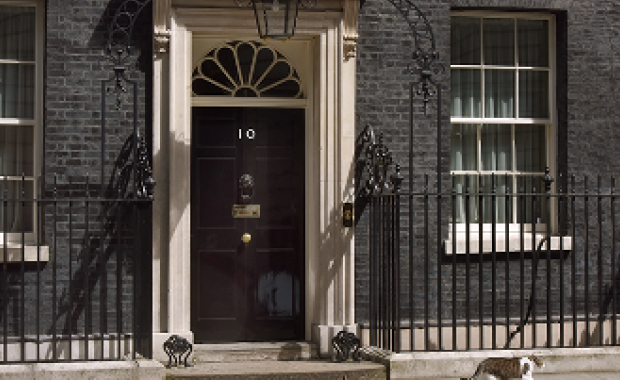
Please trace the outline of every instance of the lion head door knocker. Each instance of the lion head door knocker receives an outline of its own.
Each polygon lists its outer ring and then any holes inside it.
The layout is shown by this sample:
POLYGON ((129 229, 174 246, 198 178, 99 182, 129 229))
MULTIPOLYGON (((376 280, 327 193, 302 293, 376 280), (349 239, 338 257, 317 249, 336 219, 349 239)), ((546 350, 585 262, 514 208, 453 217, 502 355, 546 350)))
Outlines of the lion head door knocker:
POLYGON ((240 202, 243 204, 249 204, 253 195, 255 183, 254 179, 251 175, 247 174, 243 174, 239 180, 239 188, 240 202))

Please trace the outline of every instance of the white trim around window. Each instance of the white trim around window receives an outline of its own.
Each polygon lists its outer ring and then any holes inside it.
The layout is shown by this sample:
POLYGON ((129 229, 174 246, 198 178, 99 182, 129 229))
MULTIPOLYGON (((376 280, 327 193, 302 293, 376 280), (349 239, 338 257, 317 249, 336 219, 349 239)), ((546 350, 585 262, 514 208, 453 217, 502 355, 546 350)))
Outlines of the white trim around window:
MULTIPOLYGON (((451 126, 463 125, 463 131, 450 127, 460 136, 469 133, 466 147, 451 147, 451 173, 462 182, 465 175, 469 175, 473 182, 481 175, 488 182, 492 172, 500 183, 508 175, 511 180, 508 193, 518 193, 517 177, 524 176, 544 176, 544 167, 548 165, 553 176, 556 170, 555 164, 557 152, 556 77, 556 28, 554 15, 541 13, 472 11, 453 11, 450 16, 472 19, 452 19, 453 29, 458 21, 461 34, 452 36, 451 74, 452 78, 451 109, 451 126), (544 158, 540 157, 539 162, 525 170, 519 162, 516 132, 521 125, 533 129, 539 128, 537 135, 545 139, 544 158), (547 22, 534 22, 529 25, 547 25, 547 46, 540 45, 538 38, 530 39, 519 35, 520 31, 528 31, 528 26, 520 30, 522 20, 547 22), (503 139, 510 138, 510 143, 499 144, 500 148, 483 146, 482 126, 497 130, 503 139), (546 87, 519 88, 521 84, 529 86, 534 82, 531 77, 536 71, 547 81, 546 87), (504 29, 505 33, 484 34, 487 23, 491 27, 504 29), (483 158, 490 150, 494 156, 504 155, 504 161, 483 158), (519 102, 528 100, 530 94, 536 100, 530 109, 519 102), (506 43, 507 49, 502 49, 501 35, 512 36, 506 43), (540 65, 519 65, 520 62, 540 62, 540 65), (549 56, 537 56, 536 52, 545 50, 549 56), (507 19, 515 21, 511 27, 507 19), (520 60, 520 50, 525 58, 520 60)), ((483 221, 469 219, 470 223, 459 222, 454 226, 457 234, 457 254, 465 248, 465 232, 469 231, 470 242, 482 238, 485 253, 489 248, 492 240, 491 231, 495 231, 497 241, 502 240, 502 244, 496 244, 497 252, 504 251, 505 241, 508 234, 511 251, 522 230, 530 241, 535 235, 530 232, 535 229, 540 233, 547 230, 546 223, 533 224, 529 222, 521 223, 522 216, 517 217, 517 199, 513 197, 511 209, 502 221, 496 221, 495 228, 482 216, 483 221)), ((503 190, 498 191, 497 202, 504 202, 503 190)), ((452 250, 452 243, 450 239, 445 242, 447 252, 452 250)), ((551 230, 555 232, 557 221, 551 217, 551 230)), ((551 215, 556 215, 555 204, 551 204, 551 215)), ((459 215, 456 220, 463 220, 465 215, 459 215)), ((449 229, 452 236, 453 227, 450 223, 449 229)), ((473 192, 470 199, 477 198, 473 192)), ((494 213, 502 211, 500 206, 494 213)), ((469 253, 478 253, 476 249, 469 253)))

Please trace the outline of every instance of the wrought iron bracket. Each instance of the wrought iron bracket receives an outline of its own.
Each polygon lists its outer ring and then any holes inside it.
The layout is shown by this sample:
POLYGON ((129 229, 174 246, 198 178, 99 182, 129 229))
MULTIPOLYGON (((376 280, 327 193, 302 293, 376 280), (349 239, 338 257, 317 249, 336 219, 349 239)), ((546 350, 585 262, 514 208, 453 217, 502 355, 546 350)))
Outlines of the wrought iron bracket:
POLYGON ((433 79, 433 75, 443 72, 445 68, 442 64, 438 63, 439 54, 435 51, 425 52, 419 49, 413 53, 413 62, 408 65, 408 71, 412 74, 419 74, 419 78, 417 82, 414 83, 414 87, 417 87, 416 94, 423 96, 423 100, 424 104, 423 108, 425 116, 427 114, 428 104, 431 98, 436 97, 439 84, 433 79))
POLYGON ((350 359, 357 361, 361 361, 361 355, 359 351, 361 343, 359 338, 353 333, 342 330, 332 339, 332 345, 334 349, 334 355, 333 357, 334 361, 344 362, 350 359))
POLYGON ((193 364, 187 362, 188 357, 189 357, 193 350, 192 344, 185 338, 181 337, 177 335, 171 335, 163 344, 163 348, 169 359, 168 365, 165 367, 170 368, 174 368, 172 367, 180 368, 181 366, 186 367, 193 367, 193 364))
POLYGON ((551 187, 552 183, 556 180, 550 175, 550 170, 548 166, 545 169, 545 174, 543 178, 544 185, 545 187, 545 191, 546 193, 550 193, 551 191, 551 187))
POLYGON ((376 136, 371 126, 367 125, 361 135, 361 151, 358 157, 358 165, 362 167, 362 177, 360 183, 360 192, 359 196, 366 197, 399 190, 402 182, 402 176, 400 173, 400 165, 394 165, 392 154, 389 149, 383 142, 383 135, 376 136), (389 174, 393 169, 396 171, 391 175, 389 174))
POLYGON ((416 93, 423 96, 424 108, 424 114, 427 115, 427 106, 430 98, 435 97, 437 93, 438 84, 432 78, 433 74, 438 74, 444 70, 444 66, 436 63, 439 58, 438 54, 433 30, 429 21, 421 10, 410 0, 388 0, 401 14, 405 19, 413 35, 415 46, 415 50, 412 56, 414 62, 408 65, 408 71, 412 74, 419 74, 419 77, 414 86, 418 87, 416 93))
POLYGON ((110 59, 114 65, 114 87, 106 89, 109 94, 114 93, 116 96, 116 105, 119 110, 122 103, 122 94, 128 92, 124 85, 128 81, 125 76, 125 72, 132 54, 131 46, 130 45, 134 27, 139 16, 142 11, 152 0, 126 0, 119 7, 113 18, 108 31, 108 40, 106 49, 110 59))
POLYGON ((155 188, 156 183, 152 176, 152 170, 149 162, 146 144, 143 136, 139 136, 138 139, 137 153, 136 188, 136 197, 139 199, 144 199, 153 200, 154 186, 155 188))
MULTIPOLYGON (((118 8, 112 18, 108 31, 108 38, 106 46, 106 52, 113 64, 113 76, 106 80, 102 80, 102 131, 101 182, 103 187, 105 167, 105 147, 106 113, 107 109, 105 94, 116 94, 116 108, 120 111, 123 101, 123 94, 128 93, 128 87, 136 91, 136 82, 130 80, 126 75, 132 55, 131 41, 134 28, 141 13, 152 0, 125 0, 118 8)), ((152 169, 150 165, 146 142, 140 134, 136 116, 138 112, 137 97, 135 97, 133 107, 134 117, 133 124, 133 154, 135 197, 139 199, 153 200, 153 194, 155 183, 152 169)))

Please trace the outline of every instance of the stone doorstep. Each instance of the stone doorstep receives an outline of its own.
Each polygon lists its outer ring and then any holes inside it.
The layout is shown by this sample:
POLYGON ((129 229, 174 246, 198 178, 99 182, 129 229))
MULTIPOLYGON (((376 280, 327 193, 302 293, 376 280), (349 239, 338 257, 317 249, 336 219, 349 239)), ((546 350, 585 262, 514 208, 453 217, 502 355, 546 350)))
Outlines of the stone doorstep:
POLYGON ((385 366, 376 363, 366 362, 357 362, 337 363, 325 361, 311 360, 313 361, 295 361, 261 362, 257 361, 228 363, 202 363, 193 368, 166 369, 166 379, 214 379, 239 380, 243 379, 286 380, 308 380, 312 379, 339 380, 344 378, 348 380, 385 380, 387 376, 385 366))
POLYGON ((201 363, 243 362, 257 361, 277 361, 308 360, 317 358, 317 348, 315 344, 304 342, 249 342, 247 343, 198 344, 194 344, 194 363, 201 363))
POLYGON ((364 347, 362 350, 364 359, 383 364, 388 368, 390 379, 458 378, 472 375, 480 362, 484 359, 490 357, 513 357, 533 354, 542 358, 546 367, 535 372, 552 374, 583 372, 620 372, 620 347, 569 348, 517 350, 438 352, 394 353, 374 347, 364 347))

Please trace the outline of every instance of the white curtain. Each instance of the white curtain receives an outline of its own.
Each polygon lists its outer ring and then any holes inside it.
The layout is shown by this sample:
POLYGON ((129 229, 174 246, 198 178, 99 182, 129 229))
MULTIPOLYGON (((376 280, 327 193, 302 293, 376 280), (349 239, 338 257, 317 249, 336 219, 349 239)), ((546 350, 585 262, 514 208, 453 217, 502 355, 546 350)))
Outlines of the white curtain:
POLYGON ((511 205, 506 205, 506 191, 511 192, 512 177, 500 174, 495 176, 487 175, 482 175, 483 185, 482 193, 489 194, 496 193, 495 197, 488 195, 483 199, 483 223, 492 223, 493 221, 497 223, 505 223, 508 217, 508 223, 512 222, 511 217, 511 205), (495 220, 493 220, 493 214, 495 214, 495 220))
MULTIPOLYGON (((477 141, 478 125, 474 124, 453 124, 451 132, 451 158, 450 165, 452 171, 476 171, 478 166, 477 147, 477 141)), ((475 197, 470 197, 469 201, 470 213, 466 216, 466 196, 457 196, 455 205, 456 209, 456 223, 465 223, 468 216, 469 222, 473 222, 477 221, 477 210, 475 197)), ((455 178, 455 191, 458 193, 464 193, 468 191, 473 193, 477 192, 477 176, 469 176, 469 184, 465 175, 457 175, 455 178)))
POLYGON ((451 136, 451 171, 483 171, 481 179, 478 175, 462 175, 455 175, 455 191, 460 194, 469 191, 473 195, 469 197, 469 215, 466 215, 467 200, 464 195, 457 197, 455 205, 456 209, 456 223, 463 223, 467 221, 474 223, 479 221, 478 216, 480 212, 478 205, 478 195, 479 181, 482 180, 482 193, 492 193, 493 189, 500 196, 496 197, 494 206, 492 196, 485 196, 482 206, 483 223, 489 223, 493 220, 492 216, 495 212, 495 222, 504 223, 511 213, 511 207, 506 208, 505 195, 507 187, 511 192, 512 176, 506 179, 505 175, 496 175, 494 179, 490 176, 491 172, 512 170, 512 126, 500 124, 485 124, 479 126, 475 124, 453 124, 451 136), (478 128, 480 132, 480 168, 478 161, 478 128))
POLYGON ((514 117, 514 96, 515 92, 514 79, 515 72, 512 70, 485 70, 485 117, 492 118, 510 118, 514 117))
POLYGON ((481 117, 481 71, 477 69, 451 69, 451 117, 481 117))

